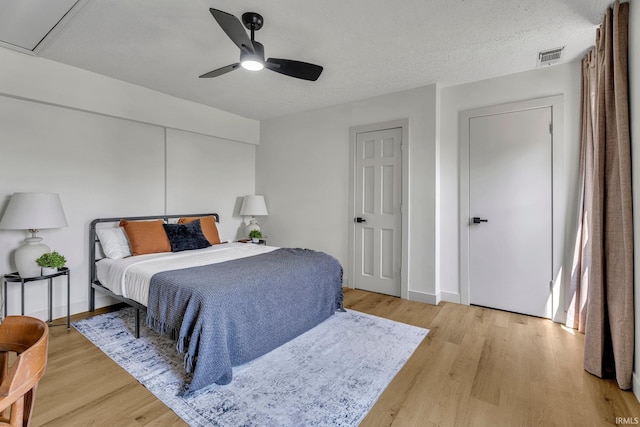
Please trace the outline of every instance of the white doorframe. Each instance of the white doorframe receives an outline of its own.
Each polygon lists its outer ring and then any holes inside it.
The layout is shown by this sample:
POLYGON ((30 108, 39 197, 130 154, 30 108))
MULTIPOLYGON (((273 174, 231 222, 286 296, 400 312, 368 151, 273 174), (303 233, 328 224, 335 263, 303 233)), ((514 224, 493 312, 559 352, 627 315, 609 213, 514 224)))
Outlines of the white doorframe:
POLYGON ((470 212, 469 169, 470 165, 469 152, 470 131, 469 124, 471 118, 526 110, 551 106, 553 127, 552 132, 552 216, 552 259, 553 281, 553 297, 552 318, 557 319, 556 314, 564 304, 564 292, 562 292, 562 259, 564 255, 563 245, 564 237, 561 232, 556 232, 564 229, 564 213, 554 207, 563 205, 559 201, 565 199, 567 192, 565 174, 561 173, 564 166, 564 145, 563 141, 564 129, 563 121, 564 95, 558 95, 541 98, 468 110, 460 112, 459 121, 459 226, 460 292, 462 304, 470 305, 469 256, 469 224, 470 212))
POLYGON ((350 127, 349 132, 349 185, 348 250, 349 258, 347 271, 345 275, 349 280, 348 287, 355 288, 355 235, 356 231, 353 219, 356 215, 355 208, 355 192, 356 136, 359 133, 377 131, 396 128, 402 128, 402 192, 401 215, 402 228, 401 241, 401 271, 400 275, 401 297, 406 300, 408 296, 409 264, 409 184, 408 180, 409 174, 409 140, 408 136, 409 124, 409 119, 401 119, 392 121, 366 125, 350 127))

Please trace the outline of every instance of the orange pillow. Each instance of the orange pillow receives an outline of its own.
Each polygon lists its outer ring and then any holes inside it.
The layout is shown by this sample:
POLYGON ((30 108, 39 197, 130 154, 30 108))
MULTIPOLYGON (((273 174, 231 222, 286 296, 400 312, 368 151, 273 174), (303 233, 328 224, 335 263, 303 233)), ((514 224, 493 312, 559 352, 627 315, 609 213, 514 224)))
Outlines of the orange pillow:
POLYGON ((139 255, 171 251, 171 246, 168 238, 163 226, 164 221, 160 220, 150 221, 129 221, 122 219, 119 225, 124 228, 128 238, 133 256, 139 255))
POLYGON ((205 217, 188 217, 180 218, 177 223, 180 224, 185 224, 200 219, 201 228, 204 235, 207 239, 211 245, 221 244, 214 215, 205 217))

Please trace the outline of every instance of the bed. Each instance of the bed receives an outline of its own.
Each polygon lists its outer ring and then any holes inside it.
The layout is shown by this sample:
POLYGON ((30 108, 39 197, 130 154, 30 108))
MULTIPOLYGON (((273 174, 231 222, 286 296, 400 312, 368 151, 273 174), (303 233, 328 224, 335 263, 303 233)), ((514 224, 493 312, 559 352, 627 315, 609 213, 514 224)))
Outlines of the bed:
POLYGON ((216 225, 219 220, 218 214, 190 214, 96 219, 90 223, 90 312, 95 310, 96 290, 136 308, 135 335, 139 337, 140 315, 144 312, 147 326, 175 340, 177 349, 185 355, 185 368, 191 376, 183 391, 186 396, 212 384, 228 384, 232 379, 232 367, 257 358, 312 328, 342 309, 342 269, 338 261, 325 253, 299 248, 281 248, 237 242, 212 244, 210 223, 216 225), (146 237, 161 235, 163 229, 170 248, 166 250, 166 241, 149 253, 139 244, 158 245, 157 241, 146 237))

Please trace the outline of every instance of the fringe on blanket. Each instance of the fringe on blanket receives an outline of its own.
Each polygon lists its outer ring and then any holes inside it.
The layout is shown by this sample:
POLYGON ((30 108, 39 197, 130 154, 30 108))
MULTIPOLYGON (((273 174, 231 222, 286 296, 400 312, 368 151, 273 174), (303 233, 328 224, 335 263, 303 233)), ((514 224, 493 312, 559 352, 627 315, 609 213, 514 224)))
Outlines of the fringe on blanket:
MULTIPOLYGON (((152 329, 162 335, 165 336, 174 341, 180 341, 180 329, 169 325, 162 321, 154 318, 150 316, 147 316, 146 323, 147 327, 152 329)), ((182 344, 182 348, 184 348, 184 344, 182 344)), ((178 351, 182 353, 182 349, 178 351)))
POLYGON ((175 327, 171 327, 164 322, 148 315, 146 321, 147 326, 162 335, 167 337, 173 341, 176 341, 176 350, 181 354, 185 353, 184 360, 184 367, 187 373, 192 373, 196 363, 196 357, 184 351, 188 348, 189 342, 189 337, 185 336, 180 336, 180 329, 175 327))

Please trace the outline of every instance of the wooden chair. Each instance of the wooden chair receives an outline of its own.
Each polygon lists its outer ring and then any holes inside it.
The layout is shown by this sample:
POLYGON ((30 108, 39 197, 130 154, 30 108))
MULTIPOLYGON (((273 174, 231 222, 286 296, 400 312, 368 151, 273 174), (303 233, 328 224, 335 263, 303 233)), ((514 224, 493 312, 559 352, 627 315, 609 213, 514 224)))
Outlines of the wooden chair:
POLYGON ((44 374, 47 362, 47 356, 49 333, 48 327, 45 322, 35 318, 24 316, 7 316, 0 325, 0 426, 29 426, 38 382, 44 374), (9 358, 16 359, 10 367, 9 358), (17 353, 16 357, 10 353, 17 353))

